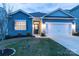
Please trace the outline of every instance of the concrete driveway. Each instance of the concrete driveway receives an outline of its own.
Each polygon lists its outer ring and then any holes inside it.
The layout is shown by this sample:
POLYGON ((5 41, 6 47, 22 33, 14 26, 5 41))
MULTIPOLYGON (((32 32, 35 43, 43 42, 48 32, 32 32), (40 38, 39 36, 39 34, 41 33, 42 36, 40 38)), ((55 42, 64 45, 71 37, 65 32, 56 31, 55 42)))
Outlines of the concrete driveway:
POLYGON ((62 45, 68 49, 79 55, 79 37, 78 36, 66 35, 60 35, 62 36, 58 35, 51 35, 47 36, 49 37, 55 41, 62 45))

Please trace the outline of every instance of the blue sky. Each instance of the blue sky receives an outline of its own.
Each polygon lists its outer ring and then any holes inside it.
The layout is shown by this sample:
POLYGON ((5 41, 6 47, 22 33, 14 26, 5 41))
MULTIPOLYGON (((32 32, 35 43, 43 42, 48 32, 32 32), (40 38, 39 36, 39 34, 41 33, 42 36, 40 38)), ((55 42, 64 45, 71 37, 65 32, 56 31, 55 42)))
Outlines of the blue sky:
POLYGON ((19 9, 25 10, 24 11, 29 13, 34 12, 41 12, 48 13, 52 11, 53 11, 58 8, 67 9, 71 9, 79 4, 77 3, 10 3, 8 4, 7 2, 7 6, 8 8, 13 6, 13 11, 15 11, 19 9))

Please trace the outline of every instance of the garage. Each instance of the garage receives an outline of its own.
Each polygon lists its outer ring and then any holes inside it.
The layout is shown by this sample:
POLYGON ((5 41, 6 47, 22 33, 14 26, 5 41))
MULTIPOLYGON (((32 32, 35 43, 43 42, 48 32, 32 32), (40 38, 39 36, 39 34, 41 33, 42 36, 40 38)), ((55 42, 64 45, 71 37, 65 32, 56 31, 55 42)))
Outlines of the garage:
POLYGON ((72 32, 73 28, 72 27, 74 26, 72 26, 74 18, 73 16, 61 9, 58 9, 44 16, 43 23, 47 24, 46 25, 46 29, 45 32, 47 36, 54 35, 56 35, 61 36, 59 35, 63 36, 64 35, 65 36, 66 35, 70 36, 68 35, 72 35, 72 32))
POLYGON ((46 22, 46 35, 71 35, 72 33, 72 29, 71 26, 72 28, 71 24, 73 23, 69 23, 57 22, 58 23, 54 22, 46 22))

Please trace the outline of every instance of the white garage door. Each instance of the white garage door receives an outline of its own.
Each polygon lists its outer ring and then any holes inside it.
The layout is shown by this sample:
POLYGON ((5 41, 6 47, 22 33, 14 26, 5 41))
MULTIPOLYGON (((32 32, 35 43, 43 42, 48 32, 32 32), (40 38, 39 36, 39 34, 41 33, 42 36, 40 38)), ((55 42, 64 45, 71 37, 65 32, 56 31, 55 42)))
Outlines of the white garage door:
POLYGON ((46 35, 71 35, 72 30, 71 27, 71 23, 52 23, 48 22, 47 24, 46 22, 46 35))

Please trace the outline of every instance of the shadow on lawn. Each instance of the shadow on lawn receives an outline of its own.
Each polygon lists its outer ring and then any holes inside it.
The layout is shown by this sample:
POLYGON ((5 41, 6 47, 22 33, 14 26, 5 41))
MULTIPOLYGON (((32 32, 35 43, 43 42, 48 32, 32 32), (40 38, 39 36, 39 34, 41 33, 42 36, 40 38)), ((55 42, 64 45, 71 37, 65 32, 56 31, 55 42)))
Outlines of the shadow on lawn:
POLYGON ((7 35, 5 38, 6 39, 18 38, 25 37, 36 37, 32 35, 26 36, 28 35, 24 35, 18 36, 20 35, 14 36, 7 35))

